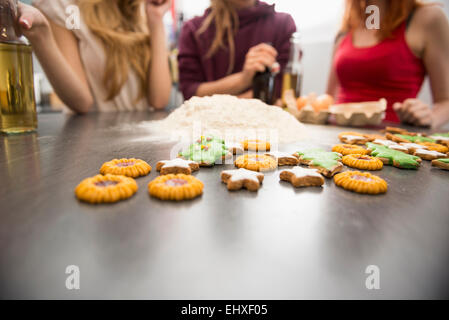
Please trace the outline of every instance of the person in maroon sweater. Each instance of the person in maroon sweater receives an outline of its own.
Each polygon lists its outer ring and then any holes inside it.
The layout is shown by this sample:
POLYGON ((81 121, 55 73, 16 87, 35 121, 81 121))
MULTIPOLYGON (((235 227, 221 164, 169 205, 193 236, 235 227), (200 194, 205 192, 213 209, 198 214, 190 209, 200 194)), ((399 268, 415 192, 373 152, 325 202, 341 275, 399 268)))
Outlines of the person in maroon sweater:
MULTIPOLYGON (((282 72, 289 59, 290 43, 289 39, 296 30, 296 26, 291 16, 285 13, 276 12, 274 6, 257 0, 211 0, 211 5, 201 17, 196 17, 186 22, 181 33, 179 47, 179 54, 180 88, 186 100, 194 96, 206 96, 216 94, 229 94, 244 97, 252 97, 251 85, 254 75, 259 71, 263 72, 266 67, 271 67, 276 61, 280 64, 282 72)), ((281 89, 281 72, 276 79, 276 91, 279 98, 281 89)))

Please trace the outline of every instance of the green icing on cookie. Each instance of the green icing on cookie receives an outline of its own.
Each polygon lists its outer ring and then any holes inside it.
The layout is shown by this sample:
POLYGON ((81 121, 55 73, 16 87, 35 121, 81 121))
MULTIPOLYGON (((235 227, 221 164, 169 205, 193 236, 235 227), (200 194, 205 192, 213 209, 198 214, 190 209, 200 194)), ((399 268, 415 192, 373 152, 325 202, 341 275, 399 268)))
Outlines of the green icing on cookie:
POLYGON ((437 159, 437 161, 444 163, 449 164, 449 158, 445 158, 441 159, 437 159))
POLYGON ((339 161, 341 157, 338 153, 334 152, 327 152, 320 149, 312 149, 305 151, 298 151, 297 153, 302 159, 307 160, 312 162, 309 164, 316 166, 324 168, 328 170, 333 170, 331 169, 340 164, 339 161))
POLYGON ((431 135, 433 136, 431 137, 445 137, 449 138, 449 133, 436 133, 431 135))
POLYGON ((200 163, 204 163, 210 165, 214 164, 224 156, 228 155, 228 151, 224 143, 224 140, 216 138, 212 136, 203 136, 194 143, 189 146, 188 149, 180 153, 183 158, 194 161, 200 163))
POLYGON ((368 149, 371 150, 371 155, 378 158, 385 158, 389 160, 389 165, 393 165, 393 163, 399 164, 399 167, 406 169, 417 169, 419 166, 419 157, 407 154, 403 152, 391 149, 385 146, 372 143, 366 143, 368 149))
POLYGON ((436 140, 431 138, 420 136, 414 136, 398 134, 395 134, 395 136, 396 136, 403 139, 407 140, 414 143, 421 142, 431 142, 435 143, 436 141, 436 140))

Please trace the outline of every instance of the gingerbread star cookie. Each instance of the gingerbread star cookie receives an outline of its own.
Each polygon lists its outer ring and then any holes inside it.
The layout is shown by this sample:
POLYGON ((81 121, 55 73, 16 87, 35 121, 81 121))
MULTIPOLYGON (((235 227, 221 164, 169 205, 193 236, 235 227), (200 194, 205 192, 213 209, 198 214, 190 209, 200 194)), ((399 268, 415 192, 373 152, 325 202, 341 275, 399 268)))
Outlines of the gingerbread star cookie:
POLYGON ((379 145, 372 143, 366 143, 368 150, 370 150, 371 156, 378 158, 386 165, 391 165, 403 169, 417 169, 420 165, 421 160, 419 157, 407 154, 403 152, 391 149, 385 146, 379 145))
POLYGON ((103 164, 100 170, 101 175, 107 174, 122 175, 134 178, 141 176, 145 176, 149 174, 152 169, 150 165, 143 160, 131 158, 132 159, 115 159, 110 161, 103 164))
POLYGON ((156 166, 156 170, 162 175, 173 174, 177 174, 181 173, 184 174, 189 175, 193 172, 199 170, 199 164, 193 161, 189 160, 185 160, 180 158, 175 158, 177 159, 169 160, 159 161, 156 166))
POLYGON ((289 182, 295 187, 306 187, 317 186, 321 186, 325 183, 323 176, 319 173, 317 169, 310 169, 299 167, 294 167, 293 169, 289 169, 281 171, 280 176, 280 180, 289 182))
POLYGON ((444 153, 438 152, 438 151, 422 149, 419 149, 415 151, 414 155, 419 157, 422 159, 430 161, 437 159, 443 158, 447 158, 447 155, 444 153))
POLYGON ((244 188, 250 191, 257 191, 260 187, 264 179, 264 174, 258 172, 252 171, 243 168, 239 168, 241 169, 223 171, 221 174, 221 178, 222 182, 227 184, 227 188, 232 191, 239 190, 244 188))
POLYGON ((449 170, 449 158, 444 158, 446 159, 437 159, 432 161, 432 166, 437 167, 444 170, 449 170))
POLYGON ((299 151, 295 154, 299 159, 300 163, 307 165, 311 168, 318 169, 318 172, 325 176, 329 178, 342 170, 343 166, 341 162, 341 154, 334 152, 327 152, 320 149, 311 149, 313 150, 299 151))
POLYGON ((368 142, 372 140, 373 139, 368 138, 363 134, 358 133, 354 132, 341 132, 338 137, 342 143, 347 144, 356 144, 363 145, 368 142))
POLYGON ((277 160, 278 164, 278 166, 294 166, 298 165, 299 161, 298 158, 291 154, 283 152, 277 152, 271 151, 273 152, 267 153, 264 155, 270 156, 277 160))
MULTIPOLYGON (((409 142, 407 143, 402 142, 398 144, 400 145, 400 146, 407 149, 408 150, 404 152, 406 152, 413 155, 417 150, 422 149, 428 149, 426 146, 419 144, 409 142)), ((390 148, 394 149, 391 145, 390 148)), ((399 150, 397 149, 395 149, 395 150, 399 150)), ((401 149, 400 151, 402 151, 401 149)))

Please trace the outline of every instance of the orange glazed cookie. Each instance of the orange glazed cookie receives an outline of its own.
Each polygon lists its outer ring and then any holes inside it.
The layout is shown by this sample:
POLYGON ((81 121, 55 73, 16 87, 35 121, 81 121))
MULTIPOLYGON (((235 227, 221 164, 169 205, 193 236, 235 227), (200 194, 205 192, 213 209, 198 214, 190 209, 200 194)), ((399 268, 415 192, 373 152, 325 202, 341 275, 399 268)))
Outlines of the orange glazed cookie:
POLYGON ((350 167, 359 169, 364 170, 370 170, 372 171, 377 170, 381 170, 383 167, 383 163, 380 159, 366 155, 352 154, 350 155, 343 156, 342 161, 344 164, 350 167))
POLYGON ((386 181, 377 176, 373 175, 369 173, 356 171, 346 171, 348 172, 339 173, 334 177, 334 181, 336 185, 345 189, 351 191, 358 193, 367 194, 378 194, 387 192, 388 186, 386 181))
POLYGON ((439 144, 430 142, 420 142, 417 144, 427 147, 428 150, 435 151, 442 153, 447 153, 449 150, 449 148, 444 145, 439 144))
POLYGON ((251 154, 247 154, 249 155, 244 155, 237 158, 235 162, 235 166, 239 168, 243 168, 254 171, 268 171, 273 170, 277 168, 277 160, 271 156, 263 155, 251 154))
POLYGON ((195 198, 199 196, 203 193, 204 184, 199 180, 191 175, 179 174, 169 174, 167 175, 163 175, 158 177, 149 183, 148 187, 149 193, 152 196, 158 198, 162 200, 169 200, 176 201, 187 200, 195 198))
POLYGON ((84 180, 76 187, 75 192, 76 195, 79 200, 95 204, 98 203, 112 203, 129 198, 137 192, 138 188, 137 184, 134 179, 128 177, 117 175, 105 174, 107 175, 98 175, 84 180))
POLYGON ((122 175, 135 178, 141 176, 145 176, 149 174, 152 169, 149 164, 142 160, 132 158, 130 159, 115 159, 111 161, 104 163, 101 168, 100 171, 101 174, 107 174, 122 175))
POLYGON ((258 172, 252 171, 242 168, 235 170, 227 170, 222 172, 221 175, 222 182, 227 184, 228 190, 239 190, 245 188, 250 191, 256 191, 260 188, 262 181, 263 183, 264 175, 258 172))
POLYGON ((358 146, 350 144, 336 144, 332 149, 333 152, 336 152, 342 154, 342 155, 357 154, 365 155, 369 153, 369 151, 360 146, 358 146))
POLYGON ((245 150, 254 151, 270 151, 271 146, 269 142, 255 139, 253 140, 247 140, 243 141, 243 145, 245 150))
POLYGON ((162 175, 173 174, 177 174, 181 173, 183 174, 190 175, 194 171, 199 171, 199 164, 196 162, 179 158, 171 160, 167 160, 158 162, 156 166, 156 170, 162 175))
POLYGON ((295 187, 303 187, 318 186, 322 186, 325 181, 322 175, 318 171, 317 169, 310 169, 299 167, 294 167, 293 169, 289 169, 285 170, 280 173, 280 180, 289 182, 295 187))

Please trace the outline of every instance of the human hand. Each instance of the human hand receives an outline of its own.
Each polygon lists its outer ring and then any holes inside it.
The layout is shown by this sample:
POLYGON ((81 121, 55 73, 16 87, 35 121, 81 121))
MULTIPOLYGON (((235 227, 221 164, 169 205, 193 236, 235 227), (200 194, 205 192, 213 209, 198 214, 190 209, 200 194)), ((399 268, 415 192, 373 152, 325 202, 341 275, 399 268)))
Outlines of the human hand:
POLYGON ((162 20, 164 16, 171 7, 172 1, 170 0, 146 0, 146 12, 148 23, 150 30, 154 28, 157 24, 162 24, 162 20))
POLYGON ((394 103, 393 108, 398 115, 401 121, 402 122, 410 124, 417 126, 431 126, 432 122, 432 111, 429 105, 417 99, 408 99, 401 103, 394 103))
POLYGON ((245 85, 249 86, 251 83, 254 76, 257 72, 265 72, 266 67, 270 67, 276 62, 276 58, 278 54, 275 48, 270 45, 262 43, 251 48, 246 55, 245 61, 242 73, 245 85))
POLYGON ((46 17, 37 9, 33 6, 27 5, 21 2, 18 2, 18 22, 20 30, 18 31, 30 40, 31 43, 40 38, 45 38, 50 30, 50 26, 48 21, 46 17))

